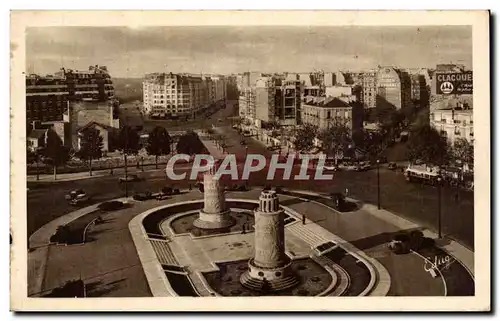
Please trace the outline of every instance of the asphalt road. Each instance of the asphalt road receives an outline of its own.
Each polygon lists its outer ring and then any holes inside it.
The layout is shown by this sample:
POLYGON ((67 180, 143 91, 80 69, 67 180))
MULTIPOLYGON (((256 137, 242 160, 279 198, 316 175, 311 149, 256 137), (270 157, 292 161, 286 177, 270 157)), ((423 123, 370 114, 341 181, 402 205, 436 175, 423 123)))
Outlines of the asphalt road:
POLYGON ((234 107, 235 101, 227 101, 226 108, 219 110, 209 117, 199 115, 196 119, 187 121, 175 120, 150 119, 147 117, 143 117, 140 112, 140 107, 142 103, 137 101, 120 105, 120 120, 122 124, 127 124, 131 126, 143 125, 143 129, 142 132, 150 132, 154 127, 159 126, 166 128, 167 130, 176 131, 193 129, 197 129, 214 125, 229 125, 231 122, 230 117, 238 114, 237 109, 234 107))
MULTIPOLYGON (((71 189, 82 188, 93 197, 93 203, 126 195, 124 185, 117 182, 118 178, 110 176, 69 182, 45 183, 28 183, 28 235, 50 221, 75 209, 66 203, 64 197, 71 189)), ((436 187, 407 183, 402 173, 390 171, 381 164, 380 175, 380 203, 383 208, 436 231, 438 223, 438 191, 436 187)), ((254 186, 275 185, 304 190, 310 190, 327 193, 348 191, 349 196, 368 203, 377 204, 377 170, 373 169, 365 172, 334 172, 332 180, 325 181, 309 180, 285 180, 278 178, 284 174, 278 170, 273 181, 266 181, 267 172, 263 171, 250 175, 249 184, 254 186)), ((472 250, 474 249, 474 193, 447 188, 441 188, 442 234, 454 238, 472 250)), ((129 184, 129 195, 147 190, 157 191, 165 185, 174 185, 181 188, 188 187, 191 181, 168 181, 161 171, 140 173, 147 180, 129 184)), ((243 156, 247 153, 245 146, 240 145, 241 136, 230 127, 230 120, 226 119, 221 131, 227 138, 228 152, 243 156)), ((247 138, 248 153, 258 153, 268 157, 272 154, 260 143, 247 138)), ((229 107, 221 111, 225 115, 230 115, 234 112, 229 107)), ((299 168, 294 168, 291 175, 298 174, 299 168)), ((212 117, 212 122, 217 123, 217 117, 212 117)))
MULTIPOLYGON (((385 165, 380 165, 380 199, 381 207, 422 225, 437 231, 438 227, 438 212, 439 204, 438 191, 436 187, 406 182, 404 175, 399 171, 388 170, 385 165)), ((312 190, 327 193, 348 191, 348 196, 358 199, 367 203, 377 204, 377 170, 373 169, 365 172, 342 171, 333 173, 333 179, 328 181, 306 180, 290 180, 286 181, 277 179, 271 185, 280 185, 305 190, 312 190)), ((459 241, 472 250, 474 249, 474 193, 451 188, 443 187, 441 195, 441 215, 442 233, 459 241)), ((228 153, 232 153, 244 156, 245 148, 239 144, 240 135, 229 127, 223 127, 219 129, 227 136, 229 142, 228 153)), ((262 154, 269 157, 271 153, 260 143, 252 139, 247 138, 248 146, 248 153, 262 154)), ((250 177, 251 184, 264 185, 266 173, 264 172, 250 177)), ((292 176, 300 170, 296 167, 292 172, 292 176)), ((278 171, 275 177, 282 177, 282 172, 278 171)))

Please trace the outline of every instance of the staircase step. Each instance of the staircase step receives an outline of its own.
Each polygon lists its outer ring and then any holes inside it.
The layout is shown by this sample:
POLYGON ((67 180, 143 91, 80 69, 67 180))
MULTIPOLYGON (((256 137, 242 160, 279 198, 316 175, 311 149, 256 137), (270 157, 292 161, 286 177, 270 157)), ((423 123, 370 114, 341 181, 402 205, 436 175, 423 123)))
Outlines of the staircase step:
POLYGON ((316 234, 309 229, 305 226, 298 223, 289 227, 290 230, 295 234, 301 238, 312 247, 315 247, 328 241, 327 239, 323 237, 316 234))
POLYGON ((348 274, 344 269, 339 266, 335 264, 334 264, 330 266, 334 271, 337 275, 337 284, 334 288, 333 291, 327 296, 341 296, 348 288, 350 284, 350 278, 348 274))
POLYGON ((178 263, 173 253, 168 245, 168 243, 163 241, 153 240, 151 239, 150 241, 157 256, 157 257, 161 264, 172 265, 178 265, 178 263))

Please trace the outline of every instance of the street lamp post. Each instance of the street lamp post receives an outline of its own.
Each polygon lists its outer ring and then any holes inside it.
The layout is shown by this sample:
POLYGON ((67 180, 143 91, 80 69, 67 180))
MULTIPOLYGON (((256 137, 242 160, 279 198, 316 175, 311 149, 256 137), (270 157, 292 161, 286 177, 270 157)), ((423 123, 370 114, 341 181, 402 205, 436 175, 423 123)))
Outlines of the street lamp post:
POLYGON ((124 157, 125 173, 125 197, 128 198, 128 166, 127 162, 128 144, 128 130, 125 130, 125 146, 124 153, 125 153, 124 157))
POLYGON ((377 159, 377 205, 379 210, 381 209, 380 200, 380 175, 379 171, 380 165, 380 161, 381 160, 377 159))
POLYGON ((441 212, 441 183, 442 181, 441 177, 439 177, 437 178, 438 186, 438 238, 441 239, 442 235, 442 231, 441 212))

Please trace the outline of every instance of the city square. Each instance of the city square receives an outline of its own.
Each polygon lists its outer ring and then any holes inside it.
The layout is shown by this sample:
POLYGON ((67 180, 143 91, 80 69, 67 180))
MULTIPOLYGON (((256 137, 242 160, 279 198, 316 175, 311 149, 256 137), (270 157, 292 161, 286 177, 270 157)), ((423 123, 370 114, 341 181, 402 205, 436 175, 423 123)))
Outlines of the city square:
POLYGON ((474 115, 472 52, 472 26, 388 26, 262 27, 258 26, 189 28, 185 26, 130 27, 32 27, 26 29, 25 115, 26 133, 26 186, 27 297, 34 298, 143 298, 172 300, 199 297, 227 298, 284 297, 323 297, 446 297, 475 298, 480 289, 477 252, 485 249, 477 240, 477 156, 474 115), (80 60, 72 60, 74 49, 42 63, 35 53, 54 50, 46 46, 47 39, 58 39, 53 46, 86 48, 80 60), (286 60, 277 53, 297 52, 286 60), (444 43, 452 50, 444 50, 435 44, 444 43), (339 54, 340 59, 331 59, 329 52, 339 54))

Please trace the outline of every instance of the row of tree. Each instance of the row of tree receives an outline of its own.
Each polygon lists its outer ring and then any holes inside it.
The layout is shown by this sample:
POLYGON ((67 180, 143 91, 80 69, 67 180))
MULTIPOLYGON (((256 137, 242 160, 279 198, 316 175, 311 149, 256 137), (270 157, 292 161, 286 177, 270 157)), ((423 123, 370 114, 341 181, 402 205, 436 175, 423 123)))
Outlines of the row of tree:
MULTIPOLYGON (((349 146, 355 146, 366 151, 368 158, 373 159, 379 158, 391 143, 393 139, 393 134, 391 130, 382 128, 379 132, 370 132, 363 130, 354 131, 351 136, 350 129, 339 121, 325 130, 320 130, 315 126, 309 124, 305 124, 296 130, 293 138, 292 138, 296 151, 309 151, 314 145, 314 141, 317 137, 321 142, 321 148, 326 154, 336 156, 340 154, 349 146)), ((407 157, 412 162, 419 160, 423 161, 424 163, 442 166, 457 160, 465 164, 472 164, 474 159, 474 151, 473 144, 462 138, 457 139, 453 145, 450 144, 446 137, 442 135, 434 128, 427 123, 419 123, 414 124, 410 131, 409 139, 407 143, 407 157)))
POLYGON ((452 146, 446 137, 442 135, 434 128, 427 124, 423 124, 414 127, 411 131, 408 143, 408 157, 410 161, 422 160, 425 163, 440 166, 446 165, 451 163, 454 161, 458 161, 463 164, 473 164, 474 160, 474 145, 463 138, 457 138, 452 146))
MULTIPOLYGON (((148 139, 144 146, 141 144, 139 133, 133 128, 129 126, 124 126, 119 131, 114 141, 115 146, 123 155, 126 167, 127 165, 127 156, 138 154, 140 150, 144 147, 147 153, 155 156, 155 165, 158 169, 158 156, 167 155, 171 153, 171 145, 173 141, 168 132, 164 127, 155 127, 149 134, 148 139)), ((34 163, 38 164, 41 161, 46 164, 53 167, 54 179, 56 178, 57 172, 57 167, 65 165, 71 158, 71 150, 64 145, 61 139, 55 131, 49 129, 46 134, 45 143, 43 147, 36 151, 28 151, 27 156, 28 163, 34 163)), ((102 158, 103 152, 103 138, 100 133, 96 128, 88 128, 82 132, 80 139, 80 148, 74 155, 89 165, 89 175, 92 175, 92 161, 102 158)), ((191 131, 180 137, 177 146, 177 152, 191 155, 206 151, 205 147, 199 138, 197 134, 191 131)))

